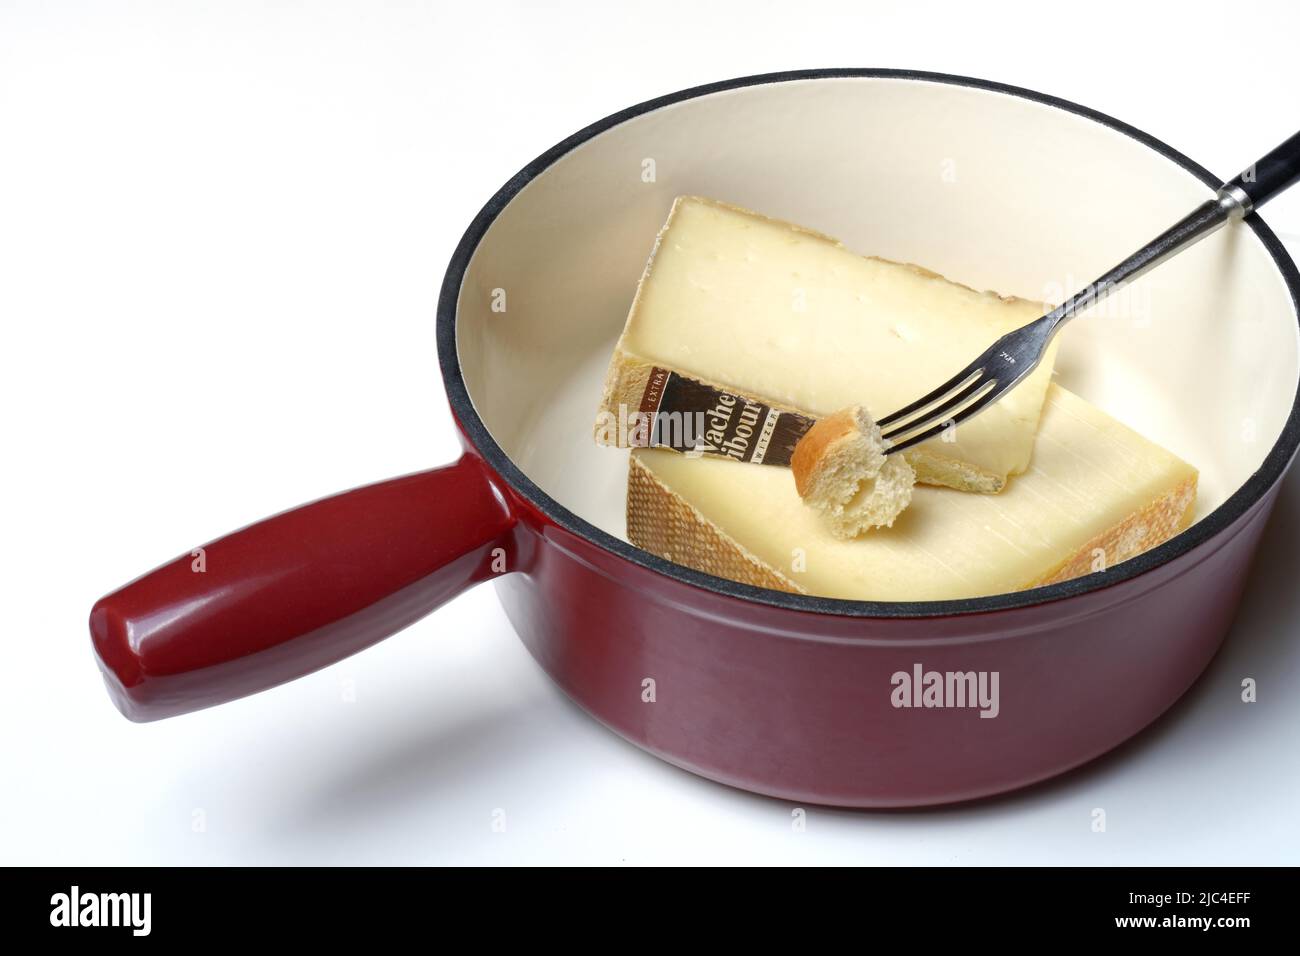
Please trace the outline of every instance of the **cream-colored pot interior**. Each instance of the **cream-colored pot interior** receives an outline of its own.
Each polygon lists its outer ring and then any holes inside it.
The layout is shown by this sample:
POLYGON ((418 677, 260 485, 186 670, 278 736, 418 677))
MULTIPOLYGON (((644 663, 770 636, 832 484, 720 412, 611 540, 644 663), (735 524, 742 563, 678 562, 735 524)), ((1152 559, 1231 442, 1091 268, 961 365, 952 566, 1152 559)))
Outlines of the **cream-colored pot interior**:
MULTIPOLYGON (((922 264, 968 286, 1056 302, 1109 268, 1213 193, 1194 175, 1149 146, 1094 119, 1016 95, 938 81, 873 77, 833 77, 745 86, 678 102, 629 119, 573 149, 526 186, 490 226, 470 264, 459 295, 458 351, 469 396, 492 435, 529 478, 564 507, 617 537, 623 537, 626 452, 593 445, 592 424, 605 370, 657 231, 677 194, 715 197, 836 236, 854 251, 922 264)), ((1295 307, 1277 265, 1252 230, 1235 223, 1116 294, 1066 327, 1056 368, 1057 380, 1201 469, 1198 520, 1217 508, 1258 469, 1283 428, 1296 393, 1299 353, 1295 307)))

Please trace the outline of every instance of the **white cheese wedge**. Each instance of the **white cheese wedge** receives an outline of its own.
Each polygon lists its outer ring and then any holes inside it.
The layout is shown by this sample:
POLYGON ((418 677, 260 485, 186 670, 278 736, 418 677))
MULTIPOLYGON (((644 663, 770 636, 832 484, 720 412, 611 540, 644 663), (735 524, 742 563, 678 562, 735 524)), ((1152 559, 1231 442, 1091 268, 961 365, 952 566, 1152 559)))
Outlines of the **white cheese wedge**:
MULTIPOLYGON (((637 411, 652 367, 659 366, 779 407, 820 418, 850 405, 864 405, 874 418, 889 414, 949 379, 1002 334, 1036 319, 1047 308, 1039 303, 974 291, 921 268, 857 255, 829 237, 728 205, 695 197, 677 198, 643 276, 607 376, 598 422, 618 420, 619 409, 637 411)), ((920 481, 980 492, 999 492, 1008 477, 1026 469, 1054 359, 1054 348, 1035 372, 996 405, 954 431, 906 453, 920 481)), ((597 440, 608 440, 608 430, 598 427, 597 440)))
POLYGON ((789 469, 686 456, 661 449, 639 449, 632 452, 629 476, 627 530, 632 543, 677 563, 750 584, 835 598, 887 601, 939 600, 994 595, 1076 577, 1123 561, 1162 542, 1187 526, 1193 511, 1197 474, 1194 468, 1066 390, 1052 384, 1045 404, 1031 466, 998 496, 970 495, 944 488, 916 487, 910 507, 888 528, 878 528, 850 541, 834 536, 820 517, 801 502, 789 469))

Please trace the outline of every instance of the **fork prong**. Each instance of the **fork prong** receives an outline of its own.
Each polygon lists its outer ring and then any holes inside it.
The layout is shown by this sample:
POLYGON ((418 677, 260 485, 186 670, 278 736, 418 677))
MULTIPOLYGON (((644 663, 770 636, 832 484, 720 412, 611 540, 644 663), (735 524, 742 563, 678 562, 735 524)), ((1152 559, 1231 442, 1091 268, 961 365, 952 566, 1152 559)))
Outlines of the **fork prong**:
POLYGON ((1052 313, 1002 335, 968 366, 947 382, 924 397, 877 421, 882 430, 882 437, 890 441, 889 454, 909 448, 942 432, 949 425, 963 421, 978 413, 1018 384, 1036 368, 1059 323, 1052 313))
POLYGON ((997 381, 985 372, 978 377, 970 378, 969 383, 941 403, 910 420, 887 428, 882 428, 882 437, 886 439, 923 427, 932 422, 948 420, 950 413, 991 385, 996 385, 997 381))
POLYGON ((967 385, 975 377, 984 374, 984 356, 981 357, 938 387, 912 403, 878 420, 877 423, 882 429, 912 417, 930 406, 942 401, 955 391, 967 385))
MULTIPOLYGON (((947 429, 974 415, 1002 396, 1013 383, 1000 382, 990 379, 984 385, 987 389, 955 413, 935 422, 927 428, 900 441, 891 441, 885 451, 886 456, 900 452, 935 437, 947 429)), ((933 419, 927 418, 914 423, 909 428, 918 427, 933 419)))

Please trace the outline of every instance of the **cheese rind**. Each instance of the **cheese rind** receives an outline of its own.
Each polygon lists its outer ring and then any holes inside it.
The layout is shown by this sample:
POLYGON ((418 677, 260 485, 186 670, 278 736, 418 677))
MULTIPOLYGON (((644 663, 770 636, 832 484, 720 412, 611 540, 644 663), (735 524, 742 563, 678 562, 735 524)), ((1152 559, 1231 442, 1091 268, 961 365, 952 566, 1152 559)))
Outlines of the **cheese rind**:
POLYGON ((1196 491, 1197 470, 1068 391, 1053 385, 1048 392, 1032 466, 997 496, 968 495, 942 488, 916 488, 911 505, 892 525, 851 540, 837 539, 800 499, 789 470, 704 458, 694 459, 659 449, 639 449, 632 452, 629 474, 627 529, 631 543, 681 564, 744 583, 788 591, 855 600, 906 601, 956 599, 1005 593, 1076 577, 1121 562, 1168 539, 1190 523, 1196 491))
MULTIPOLYGON (((859 256, 827 236, 712 200, 684 196, 677 199, 649 260, 607 374, 598 421, 619 420, 619 408, 637 410, 652 366, 662 367, 780 408, 819 418, 860 403, 876 418, 894 411, 947 380, 1002 334, 1031 321, 1047 310, 1043 304, 974 291, 919 267, 859 256)), ((1053 345, 1038 368, 997 404, 955 430, 955 442, 937 438, 905 453, 922 482, 973 491, 996 492, 1027 467, 1055 353, 1053 345)))

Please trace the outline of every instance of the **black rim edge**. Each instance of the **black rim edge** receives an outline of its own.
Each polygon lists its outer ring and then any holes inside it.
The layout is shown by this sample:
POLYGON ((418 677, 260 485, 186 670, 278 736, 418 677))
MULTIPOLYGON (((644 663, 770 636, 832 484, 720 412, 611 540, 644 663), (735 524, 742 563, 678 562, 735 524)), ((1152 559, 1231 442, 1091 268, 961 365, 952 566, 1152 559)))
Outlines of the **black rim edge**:
MULTIPOLYGON (((632 563, 710 592, 794 611, 867 618, 911 618, 976 614, 1048 603, 1114 586, 1169 562, 1213 538, 1247 512, 1283 474, 1300 443, 1300 388, 1281 433, 1260 467, 1218 508, 1169 541, 1109 569, 1064 582, 1013 593, 974 598, 918 602, 857 601, 795 594, 746 585, 670 562, 601 530, 559 504, 528 478, 496 442, 473 406, 461 372, 456 341, 456 312, 460 289, 471 258, 490 225, 520 191, 564 155, 603 132, 636 117, 673 104, 727 90, 792 81, 837 78, 902 79, 949 84, 1020 97, 1078 115, 1125 134, 1181 166, 1214 190, 1221 180, 1189 158, 1146 133, 1105 114, 1056 97, 1005 84, 956 75, 896 69, 826 68, 753 75, 694 87, 651 99, 604 117, 564 139, 520 170, 485 204, 464 233, 449 262, 438 299, 436 338, 440 365, 451 408, 484 459, 524 497, 567 530, 632 563)), ((1273 259, 1288 288, 1300 320, 1300 272, 1272 230, 1256 214, 1245 220, 1273 259)))

